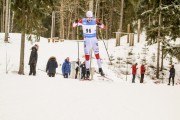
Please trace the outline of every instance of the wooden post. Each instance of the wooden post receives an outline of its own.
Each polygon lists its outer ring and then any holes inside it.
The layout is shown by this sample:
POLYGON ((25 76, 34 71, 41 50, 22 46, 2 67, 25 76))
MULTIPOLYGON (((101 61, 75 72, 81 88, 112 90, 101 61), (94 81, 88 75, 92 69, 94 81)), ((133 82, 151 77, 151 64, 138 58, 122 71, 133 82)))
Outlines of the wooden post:
POLYGON ((141 23, 141 21, 142 20, 138 19, 138 40, 137 40, 139 44, 140 40, 140 36, 141 30, 140 29, 141 25, 140 27, 141 23))
MULTIPOLYGON (((127 33, 130 33, 130 24, 128 24, 127 29, 127 33)), ((129 43, 130 34, 128 34, 127 37, 127 43, 129 43)))
POLYGON ((93 66, 90 70, 91 75, 90 73, 91 80, 93 80, 93 76, 95 71, 95 68, 93 66))

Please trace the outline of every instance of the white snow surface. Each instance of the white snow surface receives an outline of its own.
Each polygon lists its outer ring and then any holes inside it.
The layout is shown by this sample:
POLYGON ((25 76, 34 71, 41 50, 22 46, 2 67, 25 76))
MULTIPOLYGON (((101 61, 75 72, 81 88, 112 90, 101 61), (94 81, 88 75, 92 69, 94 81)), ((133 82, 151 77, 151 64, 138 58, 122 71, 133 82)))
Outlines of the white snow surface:
MULTIPOLYGON (((107 76, 112 79, 111 81, 105 80, 101 80, 95 75, 93 81, 81 81, 77 79, 64 79, 61 73, 61 65, 66 57, 70 57, 70 61, 76 61, 78 56, 77 43, 75 40, 65 40, 64 42, 48 43, 47 38, 41 37, 40 42, 32 42, 26 41, 25 46, 25 54, 24 67, 25 75, 21 75, 17 74, 19 69, 20 49, 21 35, 18 33, 10 33, 10 43, 4 43, 4 33, 0 33, 0 120, 180 120, 179 111, 180 113, 180 85, 170 86, 167 85, 169 70, 168 60, 166 58, 164 65, 168 70, 164 72, 166 73, 163 83, 155 84, 151 77, 145 75, 145 80, 144 84, 139 84, 139 77, 136 77, 136 83, 132 84, 131 82, 132 76, 119 73, 115 70, 119 65, 114 63, 117 60, 113 60, 114 66, 109 66, 108 57, 102 40, 99 41, 100 51, 100 55, 102 59, 103 69, 107 76), (29 76, 29 67, 28 62, 31 50, 31 47, 35 44, 39 45, 38 55, 37 72, 37 76, 29 76), (41 70, 45 70, 47 62, 50 56, 55 56, 59 65, 57 71, 58 74, 53 78, 48 77, 46 73, 41 70)), ((135 35, 135 46, 130 48, 126 42, 126 36, 122 37, 121 42, 121 46, 115 47, 115 38, 104 42, 108 48, 108 53, 116 59, 118 57, 123 58, 121 66, 127 66, 123 62, 127 58, 127 54, 132 48, 134 54, 133 63, 137 62, 140 68, 141 60, 137 58, 143 58, 142 49, 145 43, 145 34, 141 33, 141 42, 137 44, 137 35, 135 35)), ((146 56, 147 62, 149 64, 154 64, 151 59, 152 54, 157 53, 156 50, 157 45, 148 46, 149 50, 146 56)), ((175 65, 176 73, 175 81, 177 82, 180 77, 180 64, 177 60, 173 58, 173 61, 175 65)), ((83 42, 79 42, 80 48, 80 58, 82 62, 84 59, 83 42)), ((97 71, 97 65, 95 59, 93 59, 92 65, 97 71)), ((131 72, 131 65, 128 66, 128 71, 131 72)), ((138 76, 140 74, 138 68, 138 76)))

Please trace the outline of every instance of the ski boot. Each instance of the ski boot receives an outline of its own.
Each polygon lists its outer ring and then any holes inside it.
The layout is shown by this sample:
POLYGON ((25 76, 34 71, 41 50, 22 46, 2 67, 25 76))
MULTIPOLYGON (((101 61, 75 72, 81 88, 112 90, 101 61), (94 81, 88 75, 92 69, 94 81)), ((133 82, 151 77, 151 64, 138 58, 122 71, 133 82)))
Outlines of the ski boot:
POLYGON ((99 72, 101 76, 105 76, 104 72, 103 72, 102 68, 99 68, 99 72))

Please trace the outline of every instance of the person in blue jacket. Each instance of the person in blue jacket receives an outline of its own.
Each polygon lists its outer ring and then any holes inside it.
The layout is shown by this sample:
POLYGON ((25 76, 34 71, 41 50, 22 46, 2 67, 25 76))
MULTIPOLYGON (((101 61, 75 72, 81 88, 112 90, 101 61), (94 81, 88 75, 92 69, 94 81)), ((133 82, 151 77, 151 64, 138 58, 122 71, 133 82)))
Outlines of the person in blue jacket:
POLYGON ((64 62, 62 66, 62 73, 64 77, 64 78, 68 78, 69 74, 70 76, 71 70, 71 65, 69 61, 69 57, 67 57, 64 62))

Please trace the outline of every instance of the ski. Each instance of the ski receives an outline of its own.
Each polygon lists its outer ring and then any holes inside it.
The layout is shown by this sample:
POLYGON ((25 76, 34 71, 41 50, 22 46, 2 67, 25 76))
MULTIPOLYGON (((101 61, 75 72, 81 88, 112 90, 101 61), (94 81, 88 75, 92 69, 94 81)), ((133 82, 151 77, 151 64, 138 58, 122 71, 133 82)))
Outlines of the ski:
POLYGON ((97 77, 101 79, 99 80, 103 80, 114 81, 110 78, 105 76, 98 76, 97 77))

